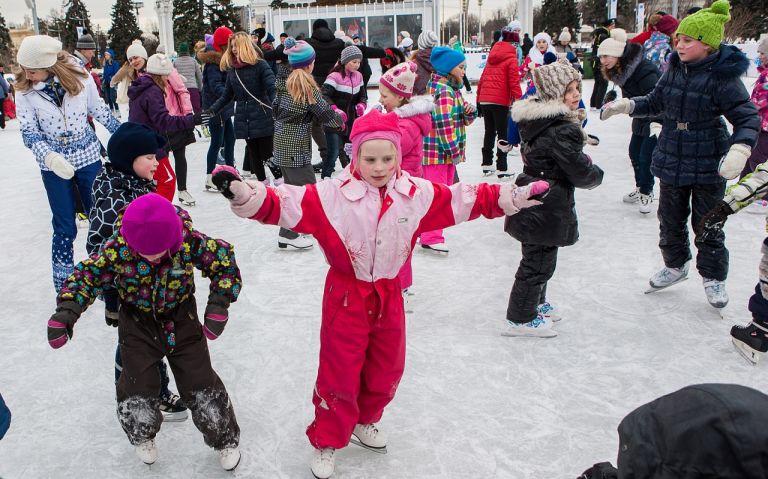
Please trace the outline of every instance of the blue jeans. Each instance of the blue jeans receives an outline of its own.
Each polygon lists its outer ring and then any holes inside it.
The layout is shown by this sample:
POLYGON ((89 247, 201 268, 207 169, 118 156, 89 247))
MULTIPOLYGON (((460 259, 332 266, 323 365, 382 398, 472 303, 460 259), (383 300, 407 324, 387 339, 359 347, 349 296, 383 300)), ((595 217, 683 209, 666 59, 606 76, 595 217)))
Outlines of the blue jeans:
POLYGON ((231 118, 227 118, 222 122, 220 117, 213 117, 208 126, 211 137, 209 148, 207 155, 207 174, 211 174, 216 165, 219 150, 223 145, 224 149, 224 153, 225 165, 234 166, 234 154, 235 138, 234 129, 231 118))
POLYGON ((653 192, 654 182, 654 177, 651 171, 651 164, 652 156, 657 144, 657 138, 633 134, 630 141, 629 148, 629 154, 634 171, 635 182, 641 193, 648 195, 653 192))
POLYGON ((57 292, 61 289, 68 276, 73 273, 73 243, 77 234, 74 185, 76 184, 80 199, 86 213, 90 211, 92 204, 92 198, 91 193, 94 180, 103 167, 101 161, 97 161, 75 171, 75 176, 69 180, 65 180, 56 175, 53 171, 41 171, 43 181, 52 215, 53 236, 52 241, 52 270, 54 287, 57 292))
POLYGON ((116 99, 116 89, 111 87, 108 82, 103 85, 103 94, 105 102, 110 108, 110 109, 115 111, 118 110, 116 99))
POLYGON ((335 169, 336 161, 339 155, 340 148, 342 144, 342 136, 336 132, 326 132, 325 135, 327 146, 327 156, 324 158, 321 175, 321 179, 327 178, 331 177, 335 169))

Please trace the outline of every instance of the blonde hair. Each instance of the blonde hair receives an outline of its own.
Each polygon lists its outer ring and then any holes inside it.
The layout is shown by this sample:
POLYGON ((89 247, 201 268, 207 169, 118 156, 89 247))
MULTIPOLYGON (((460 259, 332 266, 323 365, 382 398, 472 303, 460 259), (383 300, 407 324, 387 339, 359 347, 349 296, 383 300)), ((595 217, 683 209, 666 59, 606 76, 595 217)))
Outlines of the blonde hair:
POLYGON ((312 75, 306 69, 300 68, 292 71, 286 81, 286 88, 291 97, 296 103, 312 105, 316 103, 314 93, 320 89, 312 75))
POLYGON ((227 48, 222 57, 220 64, 220 70, 225 71, 232 67, 237 62, 253 65, 262 60, 263 60, 263 55, 260 49, 254 45, 250 35, 245 32, 237 32, 228 39, 227 48), (232 45, 238 49, 236 55, 231 52, 232 45))
POLYGON ((148 74, 152 79, 155 84, 160 88, 164 96, 166 96, 166 92, 167 84, 166 79, 161 75, 153 74, 149 74, 148 72, 148 74))
MULTIPOLYGON (((57 77, 59 82, 66 92, 73 96, 80 94, 85 89, 84 80, 88 78, 89 74, 84 68, 80 66, 79 62, 67 52, 63 50, 57 54, 57 62, 53 65, 45 70, 57 77)), ((29 91, 32 87, 32 82, 26 78, 26 70, 23 66, 14 72, 16 80, 16 87, 18 91, 29 91)))

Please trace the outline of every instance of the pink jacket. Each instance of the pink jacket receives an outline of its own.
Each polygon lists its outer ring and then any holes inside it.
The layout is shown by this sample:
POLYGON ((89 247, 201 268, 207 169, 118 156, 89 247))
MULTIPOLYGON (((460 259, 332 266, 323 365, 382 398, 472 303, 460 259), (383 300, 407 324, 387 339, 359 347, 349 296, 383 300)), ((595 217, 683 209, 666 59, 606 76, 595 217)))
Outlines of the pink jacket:
POLYGON ((401 169, 408 172, 412 177, 423 177, 422 161, 423 157, 423 145, 424 137, 428 135, 432 128, 432 112, 434 108, 434 98, 429 95, 413 96, 408 103, 394 110, 399 118, 399 127, 401 131, 401 142, 402 158, 401 169))
POLYGON ((758 67, 759 75, 752 92, 751 96, 751 100, 757 108, 761 119, 761 127, 762 131, 768 132, 768 66, 761 66, 758 67))
POLYGON ((167 79, 165 101, 166 107, 170 115, 177 116, 184 116, 193 113, 189 92, 184 83, 183 79, 174 67, 167 79))

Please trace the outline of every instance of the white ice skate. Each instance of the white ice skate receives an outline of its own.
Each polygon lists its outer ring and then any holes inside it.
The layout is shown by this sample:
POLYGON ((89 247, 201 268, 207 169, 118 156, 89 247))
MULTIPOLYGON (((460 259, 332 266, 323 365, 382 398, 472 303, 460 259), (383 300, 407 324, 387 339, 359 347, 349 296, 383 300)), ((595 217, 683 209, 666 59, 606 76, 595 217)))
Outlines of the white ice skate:
POLYGON ((238 447, 234 447, 230 448, 226 448, 216 451, 219 455, 219 460, 222 467, 227 471, 232 471, 238 466, 241 459, 241 454, 238 447))
POLYGON ((636 203, 640 200, 640 193, 639 188, 635 188, 633 191, 625 195, 622 199, 623 202, 631 204, 636 203))
POLYGON ((651 287, 645 291, 645 294, 656 292, 669 287, 686 280, 689 269, 689 263, 685 263, 681 268, 672 268, 664 267, 650 278, 649 283, 651 287))
POLYGON ((728 303, 729 299, 726 290, 724 281, 720 281, 713 279, 703 278, 703 284, 706 296, 709 303, 712 306, 719 309, 724 308, 728 303))
POLYGON ((180 203, 184 206, 195 206, 195 200, 190 193, 189 193, 185 190, 180 190, 178 193, 178 199, 180 203))
POLYGON ((156 447, 154 439, 150 439, 135 446, 135 450, 137 455, 141 461, 148 465, 155 463, 158 457, 158 451, 156 447))
POLYGON ((639 212, 643 214, 649 214, 652 210, 653 195, 646 195, 641 193, 640 195, 639 202, 640 206, 639 207, 639 212))
POLYGON ((545 302, 537 306, 537 313, 546 319, 550 319, 553 323, 561 321, 562 317, 559 311, 559 308, 548 302, 545 302))
POLYGON ((387 454, 387 439, 386 434, 380 431, 375 424, 357 424, 354 429, 350 442, 357 445, 378 453, 383 454, 387 454))
POLYGON ((204 188, 206 192, 217 193, 218 193, 218 189, 212 181, 212 174, 208 174, 207 176, 206 174, 206 180, 204 188))
POLYGON ((306 250, 313 247, 314 243, 310 235, 305 235, 301 234, 297 238, 291 239, 280 237, 278 239, 278 247, 281 249, 289 249, 289 248, 297 250, 306 250))
POLYGON ((322 449, 315 449, 313 458, 311 464, 311 471, 316 479, 328 479, 333 474, 335 467, 335 448, 324 448, 322 449))
POLYGON ((410 306, 409 296, 413 295, 413 293, 409 292, 408 288, 402 290, 403 302, 404 308, 404 312, 407 314, 411 314, 413 313, 413 309, 411 305, 410 306))
POLYGON ((448 254, 449 251, 445 243, 436 243, 438 244, 427 245, 421 244, 422 249, 435 253, 442 254, 448 254))
POLYGON ((507 327, 501 334, 502 336, 517 337, 530 337, 549 338, 557 336, 557 332, 552 328, 552 321, 539 314, 535 319, 527 323, 516 323, 511 321, 507 321, 507 327))

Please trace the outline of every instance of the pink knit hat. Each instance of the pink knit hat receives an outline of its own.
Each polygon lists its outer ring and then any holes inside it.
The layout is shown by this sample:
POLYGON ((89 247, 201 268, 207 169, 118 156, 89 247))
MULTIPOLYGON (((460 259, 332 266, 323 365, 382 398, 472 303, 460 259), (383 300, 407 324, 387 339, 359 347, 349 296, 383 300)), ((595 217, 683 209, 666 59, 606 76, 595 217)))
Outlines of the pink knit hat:
POLYGON ((350 134, 350 138, 352 143, 352 160, 350 166, 350 171, 354 172, 357 167, 357 160, 360 148, 365 141, 379 139, 383 139, 389 141, 395 145, 398 164, 397 171, 399 176, 402 154, 400 142, 401 140, 401 132, 398 123, 398 117, 396 113, 382 113, 377 109, 373 109, 367 114, 355 120, 350 134))
POLYGON ((394 93, 405 98, 411 98, 413 94, 413 90, 416 77, 417 66, 415 62, 406 61, 395 66, 382 75, 379 81, 394 93))
POLYGON ((126 209, 123 217, 120 232, 130 248, 142 255, 155 255, 169 250, 173 253, 179 250, 182 243, 182 222, 174 205, 163 197, 155 193, 149 193, 132 201, 126 209))

